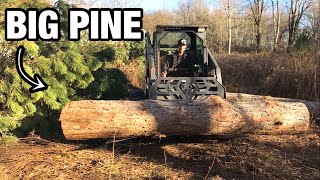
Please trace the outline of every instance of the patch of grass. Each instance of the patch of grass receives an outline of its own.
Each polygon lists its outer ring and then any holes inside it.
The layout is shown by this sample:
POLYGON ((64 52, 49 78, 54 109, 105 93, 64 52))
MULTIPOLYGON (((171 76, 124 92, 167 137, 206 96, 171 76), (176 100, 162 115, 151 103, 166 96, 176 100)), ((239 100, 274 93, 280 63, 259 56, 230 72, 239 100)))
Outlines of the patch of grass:
POLYGON ((13 145, 18 143, 19 141, 19 140, 16 136, 3 134, 1 138, 0 139, 0 144, 9 145, 13 145))
POLYGON ((222 72, 224 86, 226 87, 228 92, 247 93, 251 94, 268 95, 278 97, 282 97, 298 99, 302 99, 310 101, 318 101, 320 93, 320 63, 315 53, 305 53, 287 54, 288 53, 277 54, 272 53, 252 54, 234 54, 230 55, 222 54, 217 54, 216 58, 221 68, 222 72))

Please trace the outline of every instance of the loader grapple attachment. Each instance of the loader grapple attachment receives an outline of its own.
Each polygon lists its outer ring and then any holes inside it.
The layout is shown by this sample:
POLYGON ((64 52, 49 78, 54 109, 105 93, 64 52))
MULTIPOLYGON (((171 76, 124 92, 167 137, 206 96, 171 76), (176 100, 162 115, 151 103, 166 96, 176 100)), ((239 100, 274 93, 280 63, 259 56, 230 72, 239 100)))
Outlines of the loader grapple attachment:
POLYGON ((190 100, 195 99, 203 99, 211 95, 218 95, 225 98, 225 88, 219 83, 215 77, 168 77, 164 78, 159 78, 154 85, 154 89, 156 96, 153 96, 151 99, 167 100, 180 99, 190 100))

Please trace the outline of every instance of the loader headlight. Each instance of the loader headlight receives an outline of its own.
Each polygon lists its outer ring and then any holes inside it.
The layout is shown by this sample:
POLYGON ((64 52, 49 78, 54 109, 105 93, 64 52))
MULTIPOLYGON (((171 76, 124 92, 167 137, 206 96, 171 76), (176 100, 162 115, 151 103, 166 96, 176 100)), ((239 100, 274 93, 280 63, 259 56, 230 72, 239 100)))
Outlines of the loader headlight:
POLYGON ((200 27, 198 29, 199 34, 200 33, 202 33, 206 31, 206 28, 200 27))

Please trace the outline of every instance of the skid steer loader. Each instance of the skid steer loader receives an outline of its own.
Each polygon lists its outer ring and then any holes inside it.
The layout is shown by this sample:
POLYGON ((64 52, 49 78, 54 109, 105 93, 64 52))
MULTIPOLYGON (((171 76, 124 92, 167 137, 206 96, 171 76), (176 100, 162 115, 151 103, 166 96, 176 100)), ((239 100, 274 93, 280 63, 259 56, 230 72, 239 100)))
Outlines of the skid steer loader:
POLYGON ((145 32, 145 73, 146 71, 144 93, 146 99, 161 100, 167 100, 182 99, 186 100, 199 99, 203 99, 211 95, 217 95, 226 98, 226 90, 222 83, 221 71, 212 54, 207 47, 206 40, 206 35, 207 25, 158 25, 155 32, 153 34, 153 41, 151 41, 149 32, 145 32), (196 77, 192 76, 177 77, 170 76, 170 72, 175 71, 183 71, 188 72, 188 69, 169 68, 169 72, 167 77, 161 77, 161 71, 165 63, 168 61, 172 60, 172 55, 177 49, 177 43, 179 39, 187 39, 187 52, 193 54, 192 59, 193 65, 197 75, 196 77))

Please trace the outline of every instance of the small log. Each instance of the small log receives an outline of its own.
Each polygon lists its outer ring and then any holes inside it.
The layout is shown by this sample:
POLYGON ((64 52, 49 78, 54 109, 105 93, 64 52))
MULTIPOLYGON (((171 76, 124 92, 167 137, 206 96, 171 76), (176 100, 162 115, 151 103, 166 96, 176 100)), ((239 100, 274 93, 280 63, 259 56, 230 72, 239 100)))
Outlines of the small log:
POLYGON ((65 138, 69 140, 81 140, 97 138, 111 138, 115 136, 117 138, 147 136, 153 136, 161 134, 168 135, 232 135, 252 133, 277 134, 303 132, 309 130, 310 119, 311 115, 309 106, 314 107, 312 116, 319 118, 320 107, 319 103, 280 98, 242 94, 237 94, 229 93, 226 100, 218 96, 211 96, 203 100, 186 101, 178 100, 169 101, 149 100, 138 101, 96 100, 88 100, 69 102, 61 112, 60 119, 62 128, 65 138))

